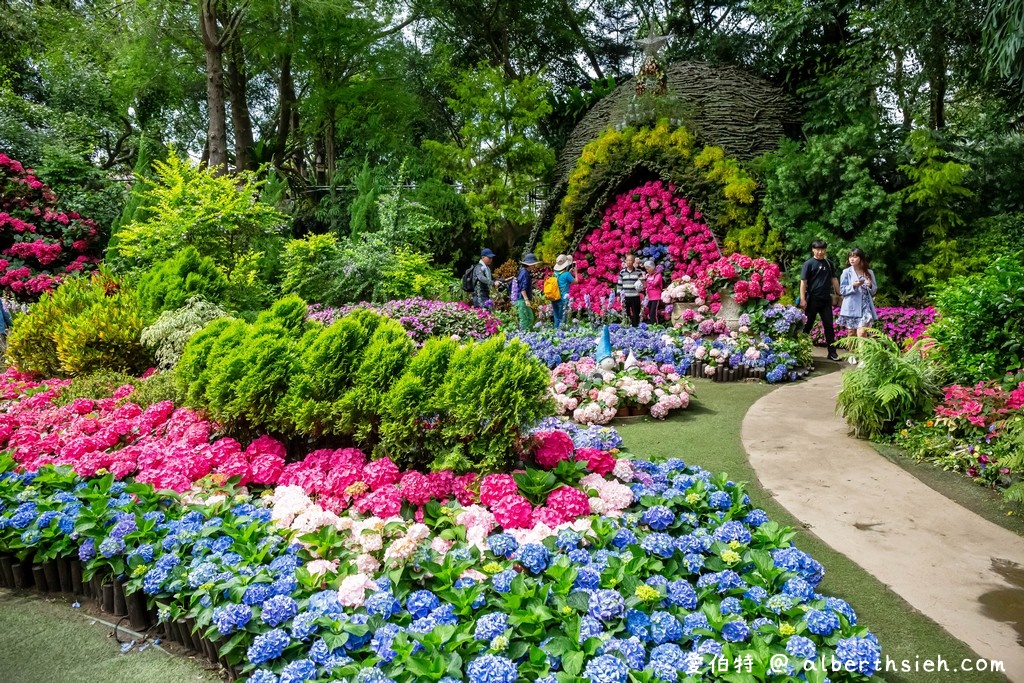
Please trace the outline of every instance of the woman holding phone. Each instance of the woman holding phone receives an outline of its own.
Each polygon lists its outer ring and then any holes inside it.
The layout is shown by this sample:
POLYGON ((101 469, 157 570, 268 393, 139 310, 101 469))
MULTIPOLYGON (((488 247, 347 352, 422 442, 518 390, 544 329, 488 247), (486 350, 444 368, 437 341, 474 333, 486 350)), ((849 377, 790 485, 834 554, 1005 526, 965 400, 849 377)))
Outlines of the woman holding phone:
POLYGON ((842 297, 842 304, 836 323, 851 330, 855 330, 858 337, 867 337, 867 331, 878 317, 872 298, 877 291, 877 284, 874 273, 869 267, 868 260, 863 250, 854 247, 848 254, 849 267, 842 272, 840 280, 840 293, 842 297))

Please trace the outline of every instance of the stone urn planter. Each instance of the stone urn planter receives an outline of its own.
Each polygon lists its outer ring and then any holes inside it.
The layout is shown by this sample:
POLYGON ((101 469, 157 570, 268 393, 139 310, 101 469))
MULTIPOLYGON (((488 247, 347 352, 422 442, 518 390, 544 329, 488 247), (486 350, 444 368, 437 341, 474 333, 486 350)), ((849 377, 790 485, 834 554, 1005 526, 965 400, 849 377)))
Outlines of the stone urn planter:
POLYGON ((725 321, 730 330, 736 331, 739 327, 739 318, 742 313, 741 306, 734 301, 732 288, 727 287, 719 290, 721 308, 716 316, 725 321))
POLYGON ((682 321, 685 310, 696 310, 700 306, 694 302, 676 302, 671 304, 672 307, 670 319, 670 323, 674 326, 682 321))

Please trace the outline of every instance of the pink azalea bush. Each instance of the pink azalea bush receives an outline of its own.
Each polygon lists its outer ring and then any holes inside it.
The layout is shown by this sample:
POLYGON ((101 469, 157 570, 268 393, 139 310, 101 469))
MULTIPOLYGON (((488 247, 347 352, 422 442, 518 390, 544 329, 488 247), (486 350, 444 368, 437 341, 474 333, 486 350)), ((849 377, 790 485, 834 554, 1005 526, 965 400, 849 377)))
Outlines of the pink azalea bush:
POLYGON ((630 191, 619 194, 605 211, 601 225, 586 236, 574 253, 578 268, 578 281, 570 288, 575 307, 588 306, 597 313, 615 287, 624 256, 647 248, 664 247, 655 251, 665 255, 657 260, 666 282, 685 275, 696 276, 708 264, 721 257, 713 233, 702 220, 701 214, 693 210, 685 197, 676 195, 676 186, 658 181, 652 181, 630 191))
POLYGON ((63 212, 57 208, 57 197, 49 187, 36 177, 35 172, 0 152, 0 287, 8 289, 19 299, 29 301, 55 288, 67 275, 94 269, 100 260, 100 233, 94 222, 74 212, 63 212))
MULTIPOLYGON (((936 309, 930 306, 925 308, 903 307, 877 307, 878 319, 874 326, 899 344, 912 343, 925 334, 927 329, 934 321, 936 317, 936 309)), ((820 346, 825 346, 824 333, 820 320, 811 328, 811 337, 814 344, 820 346)), ((850 331, 845 328, 836 326, 836 338, 841 338, 850 335, 850 331)), ((836 307, 833 314, 838 315, 840 309, 836 307)))

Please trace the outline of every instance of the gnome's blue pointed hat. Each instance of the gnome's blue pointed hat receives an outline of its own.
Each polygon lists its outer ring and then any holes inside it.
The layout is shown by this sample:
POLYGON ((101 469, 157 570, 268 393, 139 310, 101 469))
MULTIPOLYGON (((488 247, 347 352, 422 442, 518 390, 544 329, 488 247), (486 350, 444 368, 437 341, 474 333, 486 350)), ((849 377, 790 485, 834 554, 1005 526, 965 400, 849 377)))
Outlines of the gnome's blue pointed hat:
POLYGON ((596 354, 596 360, 599 364, 604 359, 612 356, 612 347, 610 339, 610 333, 608 324, 602 327, 601 335, 598 340, 596 354))

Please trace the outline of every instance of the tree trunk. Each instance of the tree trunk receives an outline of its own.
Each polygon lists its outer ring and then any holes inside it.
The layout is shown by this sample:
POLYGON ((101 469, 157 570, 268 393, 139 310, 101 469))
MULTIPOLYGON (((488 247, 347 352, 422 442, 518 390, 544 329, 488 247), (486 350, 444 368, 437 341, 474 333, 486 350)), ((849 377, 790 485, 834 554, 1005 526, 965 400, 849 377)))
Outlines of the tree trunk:
POLYGON ((226 110, 223 83, 223 49, 219 40, 216 11, 214 0, 202 0, 200 22, 201 31, 205 54, 207 76, 208 126, 207 144, 209 152, 208 159, 210 168, 218 175, 227 172, 227 151, 226 110))
POLYGON ((930 39, 931 57, 928 71, 930 98, 929 124, 932 130, 940 130, 946 128, 945 117, 945 98, 947 90, 947 70, 946 37, 945 28, 940 24, 935 24, 932 29, 930 39))
POLYGON ((241 170, 254 170, 257 165, 251 155, 251 151, 254 144, 252 127, 246 95, 247 83, 243 47, 237 30, 228 44, 228 76, 232 123, 235 147, 235 168, 241 170))
POLYGON ((287 141, 291 131, 293 103, 295 98, 294 84, 291 72, 291 64, 292 56, 289 50, 281 57, 281 69, 278 83, 279 99, 279 115, 274 154, 274 164, 278 167, 283 166, 287 149, 287 141))

